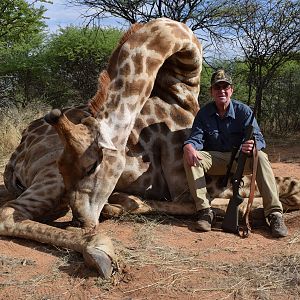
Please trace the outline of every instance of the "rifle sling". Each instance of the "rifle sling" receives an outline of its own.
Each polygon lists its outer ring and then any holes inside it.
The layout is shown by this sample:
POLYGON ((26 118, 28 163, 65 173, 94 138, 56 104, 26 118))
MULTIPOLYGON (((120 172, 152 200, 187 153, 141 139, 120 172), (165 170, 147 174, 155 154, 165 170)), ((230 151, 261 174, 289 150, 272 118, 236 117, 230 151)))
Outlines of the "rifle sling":
POLYGON ((244 213, 243 221, 244 225, 242 229, 242 237, 248 237, 250 232, 251 232, 251 228, 249 220, 249 216, 252 206, 254 198, 255 190, 256 175, 257 171, 258 159, 258 152, 255 144, 254 143, 253 152, 253 158, 252 173, 250 187, 249 197, 245 214, 244 213))

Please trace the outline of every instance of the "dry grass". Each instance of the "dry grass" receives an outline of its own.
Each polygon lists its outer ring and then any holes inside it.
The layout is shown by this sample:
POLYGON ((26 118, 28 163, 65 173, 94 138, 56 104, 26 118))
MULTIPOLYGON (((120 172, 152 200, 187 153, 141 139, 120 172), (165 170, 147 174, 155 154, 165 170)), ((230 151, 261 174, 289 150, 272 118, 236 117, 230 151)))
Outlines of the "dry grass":
MULTIPOLYGON (((246 300, 259 299, 263 300, 284 299, 300 299, 300 254, 289 252, 290 246, 298 243, 299 232, 298 231, 286 241, 286 247, 283 247, 281 255, 275 255, 261 260, 245 261, 238 263, 233 263, 229 261, 209 261, 200 253, 186 249, 182 252, 180 248, 162 243, 159 239, 157 233, 163 230, 171 230, 171 225, 165 225, 173 220, 163 215, 147 217, 143 216, 132 216, 128 215, 119 220, 115 220, 116 225, 129 224, 132 229, 133 246, 125 246, 123 241, 116 238, 116 232, 110 232, 115 235, 114 242, 116 248, 120 253, 125 265, 130 266, 130 271, 117 274, 109 281, 94 277, 94 286, 100 290, 99 299, 119 299, 109 296, 118 289, 120 282, 135 281, 135 285, 123 290, 123 299, 143 299, 136 296, 137 292, 144 295, 164 295, 168 298, 179 293, 186 295, 187 299, 214 299, 227 299, 246 300), (132 276, 135 270, 151 268, 155 273, 153 279, 142 282, 136 281, 132 276)), ((64 272, 70 275, 69 282, 74 286, 84 285, 87 281, 86 276, 78 277, 78 273, 85 269, 82 257, 77 253, 63 249, 48 247, 41 245, 41 250, 53 253, 58 259, 48 274, 43 276, 39 275, 28 280, 13 282, 13 277, 1 283, 0 287, 11 286, 26 288, 32 285, 40 287, 60 278, 64 272)), ((13 263, 15 271, 31 264, 24 259, 14 259, 3 257, 4 263, 1 264, 10 268, 13 263)), ((220 251, 220 249, 211 248, 206 251, 220 251)), ((38 299, 32 295, 27 299, 38 299)))
POLYGON ((33 105, 21 110, 14 108, 1 108, 0 113, 0 141, 1 139, 0 148, 0 157, 2 158, 12 153, 18 144, 21 138, 22 131, 27 127, 30 122, 44 115, 51 108, 44 106, 46 105, 33 105))
MULTIPOLYGON (((134 246, 125 247, 122 241, 115 240, 114 242, 126 265, 137 269, 153 267, 157 275, 156 280, 144 283, 137 282, 136 287, 124 291, 124 296, 132 296, 136 293, 153 294, 158 292, 167 295, 174 293, 182 292, 191 299, 198 299, 203 293, 207 295, 215 294, 217 299, 238 299, 242 300, 255 299, 269 300, 274 299, 300 299, 300 254, 290 254, 288 249, 291 241, 296 242, 297 233, 286 241, 286 249, 282 249, 282 254, 267 257, 261 260, 245 261, 238 263, 233 263, 229 261, 210 261, 205 259, 205 255, 194 251, 181 251, 178 247, 165 245, 158 240, 157 232, 164 230, 169 230, 171 225, 161 224, 166 223, 165 216, 150 217, 140 216, 126 216, 122 223, 129 222, 134 228, 134 246)), ((104 282, 98 280, 97 285, 108 293, 114 291, 116 282, 113 280, 104 282)), ((213 248, 206 251, 220 251, 222 250, 213 248)))
POLYGON ((254 298, 259 299, 269 299, 272 294, 292 295, 298 300, 300 296, 300 255, 293 254, 295 255, 287 255, 275 256, 266 261, 258 263, 252 263, 228 264, 220 265, 217 267, 217 271, 226 273, 227 277, 223 282, 219 282, 219 288, 224 288, 241 299, 250 299, 254 298))

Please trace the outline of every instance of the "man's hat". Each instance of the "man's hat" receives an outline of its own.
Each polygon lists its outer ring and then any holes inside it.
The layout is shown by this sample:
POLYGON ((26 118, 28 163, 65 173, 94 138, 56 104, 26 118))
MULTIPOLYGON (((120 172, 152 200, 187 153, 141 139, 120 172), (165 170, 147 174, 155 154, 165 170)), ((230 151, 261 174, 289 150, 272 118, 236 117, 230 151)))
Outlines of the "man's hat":
POLYGON ((232 85, 232 80, 230 76, 222 69, 220 69, 218 70, 212 74, 211 81, 211 86, 212 86, 219 82, 225 82, 231 85, 232 85))

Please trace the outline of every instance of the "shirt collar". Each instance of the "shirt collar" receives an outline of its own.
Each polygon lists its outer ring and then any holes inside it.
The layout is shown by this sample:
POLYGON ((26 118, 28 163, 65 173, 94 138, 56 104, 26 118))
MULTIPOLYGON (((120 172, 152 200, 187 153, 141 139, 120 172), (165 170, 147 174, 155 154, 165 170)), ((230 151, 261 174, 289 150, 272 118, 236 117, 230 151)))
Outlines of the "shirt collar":
MULTIPOLYGON (((225 115, 225 117, 232 117, 230 118, 235 119, 235 113, 234 109, 233 100, 231 100, 229 104, 229 108, 225 115)), ((216 106, 214 102, 212 102, 212 106, 211 104, 209 111, 209 115, 211 116, 215 114, 218 114, 216 106)))

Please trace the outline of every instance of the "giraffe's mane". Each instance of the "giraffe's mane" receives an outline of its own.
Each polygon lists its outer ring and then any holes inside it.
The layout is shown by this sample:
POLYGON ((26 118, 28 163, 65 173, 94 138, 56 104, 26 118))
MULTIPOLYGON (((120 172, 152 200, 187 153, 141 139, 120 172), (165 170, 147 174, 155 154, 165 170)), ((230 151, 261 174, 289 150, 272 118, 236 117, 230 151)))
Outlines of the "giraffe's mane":
POLYGON ((97 91, 95 95, 88 104, 89 107, 93 116, 96 117, 99 111, 99 110, 107 98, 108 91, 111 80, 109 75, 107 71, 103 70, 100 74, 98 78, 98 87, 97 91))
POLYGON ((94 117, 98 114, 99 110, 105 101, 106 101, 110 83, 112 78, 115 76, 117 71, 115 67, 116 65, 117 57, 119 54, 120 50, 123 45, 129 38, 133 34, 140 29, 144 25, 139 23, 135 23, 124 33, 119 42, 116 48, 112 53, 109 60, 107 70, 103 70, 100 74, 98 80, 98 87, 97 91, 95 95, 88 104, 89 107, 94 117))

